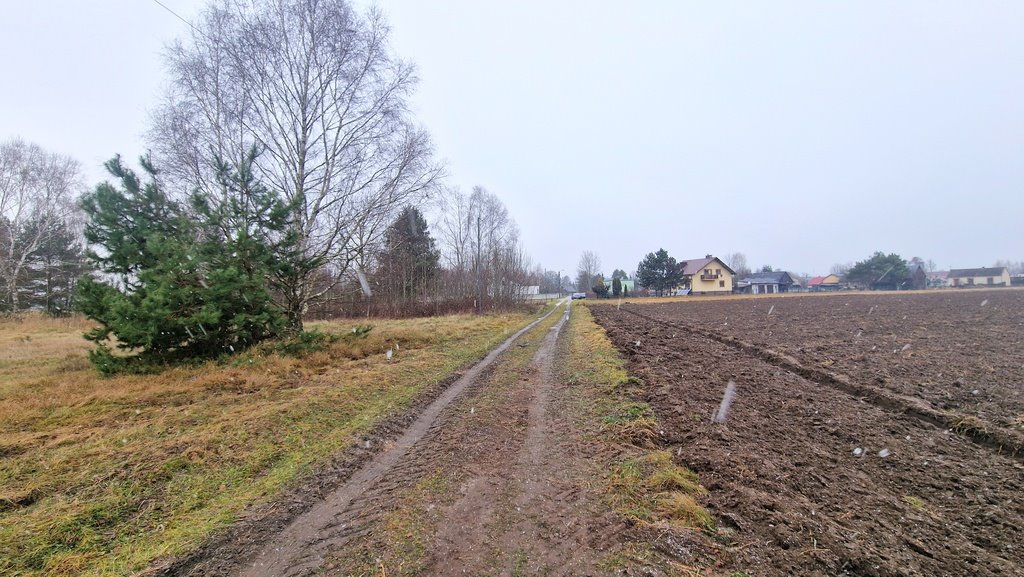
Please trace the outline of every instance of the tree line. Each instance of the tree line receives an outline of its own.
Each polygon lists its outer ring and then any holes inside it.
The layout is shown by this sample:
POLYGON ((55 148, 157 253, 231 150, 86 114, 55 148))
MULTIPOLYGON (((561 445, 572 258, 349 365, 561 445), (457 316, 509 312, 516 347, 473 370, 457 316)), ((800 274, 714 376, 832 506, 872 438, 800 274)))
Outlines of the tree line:
POLYGON ((467 194, 444 185, 444 167, 435 160, 429 136, 408 110, 408 99, 416 86, 415 68, 390 52, 387 24, 377 10, 358 11, 346 0, 222 0, 209 4, 187 35, 169 47, 166 62, 170 88, 155 111, 146 137, 152 150, 134 168, 117 156, 105 164, 111 179, 84 193, 78 162, 17 140, 0 146, 0 266, 4 289, 1 307, 9 313, 38 308, 57 315, 78 309, 99 325, 86 336, 98 344, 91 359, 104 371, 122 370, 135 359, 146 365, 230 353, 270 338, 303 334, 303 320, 312 314, 411 314, 457 310, 482 312, 518 306, 526 283, 550 282, 550 273, 531 264, 523 249, 516 224, 498 197, 479 186, 467 194), (438 214, 432 228, 427 224, 430 211, 438 214), (133 354, 114 354, 112 346, 133 354))
POLYGON ((54 315, 67 314, 73 309, 77 278, 87 270, 82 244, 79 240, 81 222, 74 203, 81 189, 80 165, 70 157, 46 151, 19 138, 0 144, 0 289, 0 312, 15 314, 26 309, 38 309, 54 315))
MULTIPOLYGON (((923 273, 935 270, 935 262, 916 257, 906 260, 896 253, 887 254, 879 251, 864 260, 846 265, 836 265, 831 269, 833 273, 842 275, 847 283, 864 288, 896 290, 927 287, 923 273)), ((684 263, 679 262, 662 247, 656 251, 649 253, 638 263, 633 276, 637 288, 658 296, 666 295, 676 288, 687 288, 689 278, 683 275, 684 263)), ((609 284, 600 270, 602 261, 593 251, 585 251, 581 256, 577 269, 576 289, 581 292, 590 292, 599 298, 624 295, 620 279, 630 279, 626 272, 616 269, 609 284)), ((744 253, 736 252, 723 256, 722 260, 733 270, 735 279, 743 279, 754 273, 748 265, 744 253)), ((1024 264, 1010 261, 997 261, 995 266, 1008 268, 1012 274, 1019 270, 1024 271, 1024 264)), ((779 272, 768 264, 760 266, 759 273, 779 272)), ((806 283, 808 276, 790 273, 794 277, 806 283)))

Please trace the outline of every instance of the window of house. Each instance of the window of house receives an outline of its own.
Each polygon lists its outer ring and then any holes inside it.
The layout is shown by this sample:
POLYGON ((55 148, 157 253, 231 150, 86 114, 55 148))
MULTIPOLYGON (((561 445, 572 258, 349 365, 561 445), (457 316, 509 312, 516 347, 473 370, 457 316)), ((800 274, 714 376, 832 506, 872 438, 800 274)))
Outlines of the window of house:
POLYGON ((990 285, 994 284, 994 281, 992 277, 988 277, 987 282, 988 285, 990 285))
POLYGON ((967 284, 969 285, 973 285, 974 283, 974 279, 972 278, 968 278, 967 280, 967 284))
POLYGON ((724 279, 723 281, 719 281, 719 287, 724 288, 725 286, 725 284, 724 279))

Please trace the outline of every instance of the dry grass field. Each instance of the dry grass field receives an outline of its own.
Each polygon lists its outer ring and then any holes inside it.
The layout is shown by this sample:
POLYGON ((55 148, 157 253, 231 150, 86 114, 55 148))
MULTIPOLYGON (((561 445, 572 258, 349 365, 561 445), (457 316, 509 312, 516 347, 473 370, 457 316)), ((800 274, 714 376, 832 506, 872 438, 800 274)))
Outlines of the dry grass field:
MULTIPOLYGON (((86 321, 36 318, 0 322, 0 575, 127 575, 142 569, 156 559, 190 550, 255 505, 267 502, 361 439, 376 424, 409 408, 420 394, 479 357, 533 317, 530 313, 479 317, 457 316, 407 320, 369 320, 374 329, 364 338, 344 338, 302 358, 280 356, 267 347, 236 356, 227 361, 169 370, 156 375, 101 378, 85 359, 89 346, 81 337, 86 321), (391 361, 383 353, 391 347, 396 351, 391 361)), ((324 332, 348 335, 354 323, 346 321, 317 324, 324 332)))

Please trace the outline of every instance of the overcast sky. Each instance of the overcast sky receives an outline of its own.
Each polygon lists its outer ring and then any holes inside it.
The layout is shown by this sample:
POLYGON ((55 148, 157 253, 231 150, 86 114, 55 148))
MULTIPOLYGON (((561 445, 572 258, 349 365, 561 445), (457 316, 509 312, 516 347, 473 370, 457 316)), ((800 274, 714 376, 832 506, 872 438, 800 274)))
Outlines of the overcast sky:
MULTIPOLYGON (((637 2, 509 2, 397 0, 379 3, 392 25, 392 44, 398 55, 417 64, 422 83, 412 105, 448 166, 450 183, 466 190, 479 183, 502 198, 519 224, 527 250, 536 262, 572 275, 582 250, 598 252, 607 274, 619 267, 631 271, 646 253, 664 247, 677 259, 741 251, 753 267, 768 264, 797 272, 824 273, 833 263, 860 260, 875 250, 934 259, 941 268, 990 265, 997 259, 1024 259, 1024 2, 637 2)), ((116 152, 135 158, 143 151, 147 114, 162 92, 162 46, 187 28, 152 0, 39 0, 7 4, 0 22, 0 51, 4 56, 0 111, 0 140, 18 136, 81 160, 92 182, 103 176, 100 164, 116 152)), ((195 18, 204 2, 189 0, 162 0, 185 19, 195 18)))

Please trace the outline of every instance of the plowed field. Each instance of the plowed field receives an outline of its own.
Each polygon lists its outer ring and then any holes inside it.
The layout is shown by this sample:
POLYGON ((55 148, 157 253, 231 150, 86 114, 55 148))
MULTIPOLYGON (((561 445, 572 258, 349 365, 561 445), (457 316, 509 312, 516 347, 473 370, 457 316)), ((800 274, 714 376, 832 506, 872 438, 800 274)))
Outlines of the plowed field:
POLYGON ((772 298, 592 307, 594 315, 624 354, 665 430, 665 436, 679 463, 693 469, 710 492, 706 502, 718 519, 726 569, 756 575, 1024 575, 1024 466, 1019 448, 1024 370, 1024 292, 1008 290, 906 295, 835 295, 818 298, 772 298), (724 424, 711 423, 728 381, 736 382, 736 396, 724 424))

